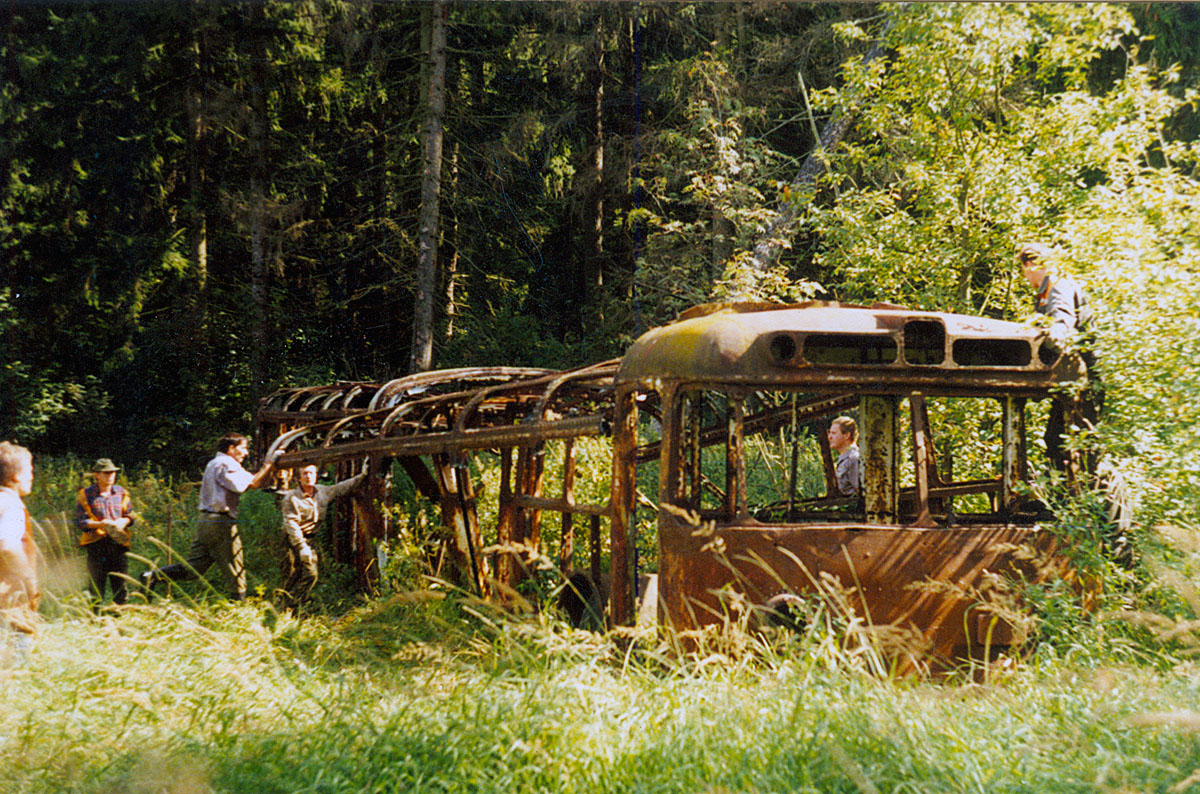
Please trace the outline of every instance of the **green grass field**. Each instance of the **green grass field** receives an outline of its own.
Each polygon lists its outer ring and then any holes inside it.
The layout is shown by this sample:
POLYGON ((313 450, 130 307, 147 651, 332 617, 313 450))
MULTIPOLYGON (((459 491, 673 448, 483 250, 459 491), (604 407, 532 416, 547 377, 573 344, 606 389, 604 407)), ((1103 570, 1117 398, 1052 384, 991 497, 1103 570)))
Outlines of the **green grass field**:
POLYGON ((1023 663, 995 669, 984 684, 960 677, 934 681, 871 675, 863 658, 818 637, 765 640, 747 635, 724 652, 682 656, 652 635, 603 638, 540 620, 503 620, 479 604, 424 599, 417 594, 365 605, 338 618, 281 616, 265 601, 192 605, 170 599, 130 606, 118 619, 70 609, 47 623, 28 667, 1 671, 0 758, 6 792, 545 792, 1184 792, 1200 781, 1200 667, 1159 658, 1097 664, 1090 652, 1040 651, 1023 663))
MULTIPOLYGON (((933 679, 892 676, 881 656, 828 623, 814 622, 803 636, 732 628, 686 653, 673 637, 644 628, 599 635, 571 630, 548 609, 536 615, 509 616, 471 598, 426 588, 417 576, 371 599, 351 593, 334 565, 325 572, 314 611, 302 618, 279 612, 262 596, 232 605, 196 582, 149 601, 138 590, 120 613, 93 615, 81 592, 84 575, 67 508, 82 475, 78 461, 43 461, 29 502, 45 553, 43 629, 27 666, 0 669, 0 792, 199 794, 206 792, 851 792, 1200 792, 1200 667, 1192 660, 1200 595, 1182 576, 1189 566, 1111 591, 1106 607, 1128 614, 1081 613, 1069 589, 1037 602, 1037 643, 1023 658, 933 679)), ((144 471, 130 484, 143 517, 133 551, 144 559, 165 562, 168 535, 177 555, 188 543, 194 488, 144 471)), ((275 579, 270 550, 280 519, 269 494, 247 494, 242 518, 252 590, 268 594, 275 579)), ((1200 550, 1178 542, 1177 562, 1200 559, 1200 550)))

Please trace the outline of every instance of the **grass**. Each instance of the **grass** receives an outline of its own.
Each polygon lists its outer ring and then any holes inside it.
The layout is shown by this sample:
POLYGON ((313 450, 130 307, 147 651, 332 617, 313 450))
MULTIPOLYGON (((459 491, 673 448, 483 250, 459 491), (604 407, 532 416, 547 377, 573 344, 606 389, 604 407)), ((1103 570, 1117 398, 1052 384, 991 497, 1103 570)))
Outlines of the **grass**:
MULTIPOLYGON (((546 614, 514 618, 469 598, 418 589, 367 600, 338 589, 336 572, 325 580, 315 615, 299 619, 256 597, 238 605, 210 598, 200 582, 148 603, 138 593, 120 614, 94 616, 82 596, 82 571, 67 512, 80 467, 54 461, 41 468, 31 504, 48 555, 46 623, 28 666, 0 671, 0 768, 5 792, 204 794, 208 792, 708 792, 1200 792, 1200 668, 1187 653, 1200 645, 1200 590, 1176 583, 1170 609, 1151 614, 1130 609, 1120 620, 1082 616, 1069 593, 1041 605, 1041 644, 1027 660, 991 667, 983 684, 971 673, 942 679, 890 678, 872 653, 850 648, 832 623, 816 621, 805 636, 750 633, 736 626, 687 653, 669 636, 627 631, 603 636, 570 630, 546 614)), ((135 551, 161 562, 167 552, 148 540, 170 526, 177 551, 190 540, 191 488, 148 472, 130 486, 144 516, 135 551)), ((248 566, 269 593, 270 547, 279 519, 268 494, 250 494, 244 506, 248 566)), ((1200 571, 1200 549, 1176 545, 1200 571)))
POLYGON ((1096 666, 1045 655, 996 675, 991 682, 891 680, 865 674, 808 641, 751 639, 746 653, 680 657, 654 637, 598 637, 542 620, 505 621, 482 606, 430 597, 401 596, 361 607, 343 616, 296 619, 261 601, 193 606, 173 600, 130 606, 118 619, 69 608, 47 624, 28 668, 1 671, 0 758, 8 791, 35 792, 776 792, 969 792, 1176 791, 1200 766, 1200 668, 1189 662, 1158 672, 1145 665, 1096 666))

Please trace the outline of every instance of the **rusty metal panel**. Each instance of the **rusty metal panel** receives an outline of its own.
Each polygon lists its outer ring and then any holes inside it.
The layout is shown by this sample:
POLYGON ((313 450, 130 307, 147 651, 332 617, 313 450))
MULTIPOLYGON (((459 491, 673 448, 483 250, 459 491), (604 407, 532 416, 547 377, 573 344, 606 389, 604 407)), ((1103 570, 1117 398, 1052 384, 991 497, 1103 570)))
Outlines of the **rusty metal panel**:
POLYGON ((942 390, 970 393, 998 389, 1042 389, 1051 384, 1080 377, 1085 370, 1076 354, 1052 355, 1045 346, 1046 332, 1036 327, 981 317, 905 310, 894 306, 859 307, 820 302, 793 306, 727 306, 646 332, 626 353, 615 376, 617 383, 636 382, 652 386, 667 380, 753 384, 765 383, 803 385, 812 388, 854 389, 869 379, 873 391, 942 390), (856 345, 872 350, 885 343, 893 351, 889 358, 850 360, 814 358, 806 353, 806 339, 819 336, 823 341, 845 337, 847 350, 856 345), (926 348, 909 352, 914 338, 929 335, 905 333, 914 324, 941 328, 945 342, 939 359, 926 348))
MULTIPOLYGON (((947 662, 980 654, 975 616, 987 613, 981 598, 990 585, 992 576, 1019 573, 1034 581, 1050 570, 1061 572, 1061 560, 1056 561, 1057 542, 1049 532, 1006 526, 948 529, 846 525, 777 527, 722 526, 707 534, 674 518, 660 523, 660 598, 665 611, 663 622, 677 629, 689 629, 720 622, 728 610, 728 593, 741 593, 750 603, 761 605, 777 593, 815 593, 821 575, 833 576, 844 587, 857 617, 872 625, 913 629, 927 641, 935 659, 947 662), (1026 546, 1035 559, 1026 563, 1011 551, 1026 546)), ((1004 637, 993 634, 994 644, 1004 637)))

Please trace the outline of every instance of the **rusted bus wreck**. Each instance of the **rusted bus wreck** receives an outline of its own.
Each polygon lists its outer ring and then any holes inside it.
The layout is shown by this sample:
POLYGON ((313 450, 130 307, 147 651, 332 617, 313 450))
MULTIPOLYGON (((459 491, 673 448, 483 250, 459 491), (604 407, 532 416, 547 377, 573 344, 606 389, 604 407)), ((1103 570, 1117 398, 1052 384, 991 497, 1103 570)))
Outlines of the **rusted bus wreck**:
MULTIPOLYGON (((781 593, 812 593, 821 574, 837 578, 851 593, 852 606, 873 623, 915 630, 938 661, 977 656, 1011 642, 1011 631, 971 594, 990 574, 1040 575, 1019 548, 1053 552, 1054 537, 1038 528, 1039 506, 1023 495, 1028 468, 1025 426, 1028 403, 1047 399, 1056 387, 1085 375, 1077 355, 1056 350, 1038 328, 990 319, 881 306, 861 307, 816 302, 801 305, 743 304, 699 307, 639 338, 620 360, 565 372, 492 368, 423 373, 380 385, 352 384, 280 392, 265 400, 258 419, 271 448, 284 449, 281 466, 367 460, 381 476, 395 457, 420 490, 441 505, 448 552, 460 581, 482 595, 500 596, 521 583, 530 553, 538 552, 543 512, 558 513, 563 523, 560 559, 569 563, 576 514, 591 520, 592 575, 599 573, 598 530, 607 521, 611 582, 608 619, 616 625, 632 621, 636 599, 635 509, 639 499, 657 504, 658 618, 675 629, 692 629, 724 620, 732 600, 762 605, 781 593), (929 405, 950 400, 975 404, 994 415, 994 449, 982 466, 956 479, 937 461, 929 405), (573 491, 573 438, 612 435, 611 493, 604 504, 577 504, 573 491), (841 497, 834 486, 834 461, 820 428, 844 412, 858 415, 864 487, 859 497, 841 497), (499 453, 501 470, 498 527, 480 528, 463 455, 499 453), (563 439, 562 492, 542 494, 543 452, 551 439, 563 439), (657 467, 657 498, 637 493, 638 466, 657 467), (814 445, 820 463, 804 466, 802 447, 814 445), (488 562, 484 534, 505 550, 488 562)), ((370 541, 387 531, 379 507, 359 503, 352 532, 360 571, 371 568, 370 541)))

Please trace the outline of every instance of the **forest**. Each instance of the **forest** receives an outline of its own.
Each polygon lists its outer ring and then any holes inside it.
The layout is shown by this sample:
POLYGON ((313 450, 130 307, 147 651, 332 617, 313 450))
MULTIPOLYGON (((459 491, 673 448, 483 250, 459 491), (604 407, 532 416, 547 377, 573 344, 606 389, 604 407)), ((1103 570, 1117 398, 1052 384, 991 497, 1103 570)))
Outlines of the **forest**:
POLYGON ((13 4, 5 12, 0 241, 5 265, 0 301, 4 356, 0 434, 43 452, 192 468, 226 428, 247 429, 258 399, 279 386, 390 378, 419 369, 481 364, 569 366, 610 358, 640 333, 692 305, 731 295, 790 300, 811 297, 1023 318, 1030 309, 1011 256, 1022 239, 1044 239, 1061 248, 1112 324, 1139 320, 1137 282, 1155 273, 1158 315, 1193 263, 1196 11, 1189 5, 904 6, 807 4, 189 2, 185 3, 13 4))
MULTIPOLYGON (((616 357, 640 334, 701 303, 730 300, 875 302, 1029 322, 1035 299, 1013 257, 1022 242, 1043 241, 1088 293, 1095 311, 1094 348, 1106 395, 1100 423, 1072 435, 1100 456, 1092 491, 1039 482, 1082 566, 1102 579, 1097 604, 1082 605, 1069 588, 1034 596, 1036 651, 978 678, 896 683, 829 631, 794 640, 741 636, 687 655, 670 638, 583 634, 538 615, 516 617, 414 586, 360 596, 334 571, 318 593, 327 612, 302 621, 263 602, 207 603, 199 589, 99 618, 66 594, 49 605, 33 671, 0 671, 0 759, 23 791, 1192 791, 1200 778, 1200 694, 1194 658, 1200 637, 1200 169, 1200 6, 1184 3, 483 2, 334 0, 18 2, 4 4, 0 96, 0 436, 33 450, 40 484, 29 502, 34 519, 55 528, 87 461, 111 456, 167 547, 195 506, 188 488, 224 431, 251 432, 259 399, 282 387, 389 379, 433 368, 504 365, 568 368, 616 357), (1106 557, 1114 521, 1130 551, 1120 561, 1106 557)), ((265 534, 279 517, 267 499, 248 500, 246 524, 265 534)), ((246 555, 252 573, 269 566, 270 548, 252 537, 246 555)), ((162 554, 139 537, 138 554, 162 554)))

